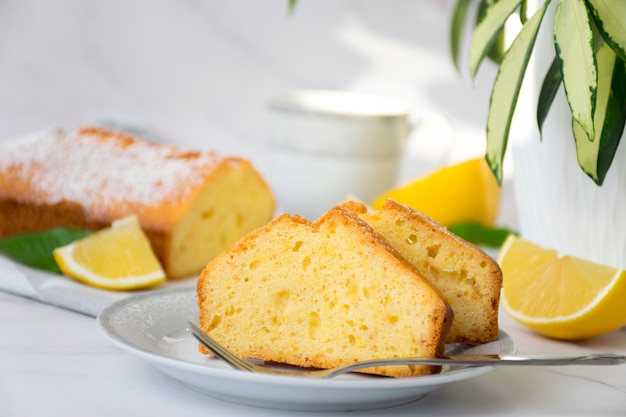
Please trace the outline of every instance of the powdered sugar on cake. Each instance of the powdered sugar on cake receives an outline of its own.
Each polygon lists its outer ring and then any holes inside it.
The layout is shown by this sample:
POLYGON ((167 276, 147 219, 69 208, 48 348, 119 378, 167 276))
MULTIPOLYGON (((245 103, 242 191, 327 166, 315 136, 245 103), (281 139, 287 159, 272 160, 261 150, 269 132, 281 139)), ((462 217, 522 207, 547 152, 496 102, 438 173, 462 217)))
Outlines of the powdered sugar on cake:
POLYGON ((28 197, 41 204, 54 204, 63 200, 75 202, 86 207, 96 201, 106 204, 112 203, 123 206, 139 204, 148 206, 183 201, 194 188, 202 184, 207 176, 224 157, 212 151, 184 151, 174 147, 153 144, 144 140, 131 138, 122 134, 91 128, 84 128, 68 134, 60 130, 47 130, 10 141, 0 142, 0 171, 9 172, 14 183, 27 182, 33 184, 28 197))

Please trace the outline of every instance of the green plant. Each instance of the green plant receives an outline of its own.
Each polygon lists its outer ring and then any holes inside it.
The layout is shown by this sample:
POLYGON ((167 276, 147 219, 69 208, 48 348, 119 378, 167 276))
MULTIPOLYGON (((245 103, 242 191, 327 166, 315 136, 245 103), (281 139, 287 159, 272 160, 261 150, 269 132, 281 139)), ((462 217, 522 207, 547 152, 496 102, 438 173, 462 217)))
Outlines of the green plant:
POLYGON ((499 68, 492 90, 486 129, 487 146, 486 158, 498 181, 502 182, 502 167, 512 121, 520 90, 540 27, 547 24, 553 24, 555 58, 544 78, 537 105, 537 121, 540 131, 559 87, 563 84, 572 116, 572 130, 576 144, 578 162, 583 171, 598 184, 602 184, 611 165, 622 135, 626 119, 626 0, 552 0, 538 1, 540 7, 529 16, 528 0, 457 0, 452 17, 450 37, 453 60, 458 69, 465 26, 471 15, 470 9, 477 7, 469 55, 469 71, 473 80, 486 55, 498 51, 496 42, 501 42, 506 20, 518 14, 522 26, 515 38, 498 59, 499 68), (555 3, 556 11, 552 22, 543 19, 551 2, 555 3))

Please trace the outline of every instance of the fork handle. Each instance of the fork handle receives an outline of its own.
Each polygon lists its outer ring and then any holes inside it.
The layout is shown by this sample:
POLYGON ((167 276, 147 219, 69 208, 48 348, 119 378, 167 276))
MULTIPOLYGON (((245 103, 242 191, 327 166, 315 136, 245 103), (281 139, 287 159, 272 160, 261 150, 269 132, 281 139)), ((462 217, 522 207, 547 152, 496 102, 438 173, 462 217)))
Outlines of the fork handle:
POLYGON ((442 358, 450 364, 471 365, 520 366, 552 366, 575 365, 614 365, 623 363, 626 359, 625 355, 607 354, 584 354, 562 355, 490 355, 467 354, 463 355, 453 355, 442 358))
POLYGON ((344 366, 331 371, 325 377, 331 377, 361 369, 378 366, 401 365, 431 365, 472 366, 553 366, 576 365, 611 365, 624 364, 626 356, 613 354, 589 354, 567 355, 504 355, 482 354, 463 354, 461 355, 452 355, 435 358, 399 358, 391 360, 370 360, 344 366))

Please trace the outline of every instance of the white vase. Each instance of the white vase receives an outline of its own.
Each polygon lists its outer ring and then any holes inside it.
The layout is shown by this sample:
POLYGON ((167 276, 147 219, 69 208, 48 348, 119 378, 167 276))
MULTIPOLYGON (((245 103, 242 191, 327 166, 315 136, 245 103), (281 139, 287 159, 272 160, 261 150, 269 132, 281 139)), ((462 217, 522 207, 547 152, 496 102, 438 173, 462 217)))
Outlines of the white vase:
MULTIPOLYGON (((556 249, 565 254, 579 257, 626 270, 626 140, 623 135, 612 165, 601 187, 596 185, 581 169, 577 162, 574 139, 571 127, 572 117, 561 86, 543 126, 543 133, 541 139, 537 130, 535 116, 538 93, 546 70, 555 55, 551 31, 539 34, 536 46, 538 50, 531 63, 534 69, 525 79, 522 95, 512 132, 510 148, 514 170, 513 178, 520 233, 523 237, 548 248, 556 249)), ((552 28, 554 10, 549 10, 545 18, 549 24, 542 26, 552 28)))
POLYGON ((576 158, 574 138, 571 132, 571 115, 566 103, 561 102, 565 98, 559 97, 544 125, 542 141, 538 136, 528 137, 524 140, 515 140, 512 147, 514 170, 514 188, 521 236, 545 247, 556 249, 564 253, 626 270, 626 140, 623 136, 612 166, 602 186, 598 186, 580 169, 576 158))

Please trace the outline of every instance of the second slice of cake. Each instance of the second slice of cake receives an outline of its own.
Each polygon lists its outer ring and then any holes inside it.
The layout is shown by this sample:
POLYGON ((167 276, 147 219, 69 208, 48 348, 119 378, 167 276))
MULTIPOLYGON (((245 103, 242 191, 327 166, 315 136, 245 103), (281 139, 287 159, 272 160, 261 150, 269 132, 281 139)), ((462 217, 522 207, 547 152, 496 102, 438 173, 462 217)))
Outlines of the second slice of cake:
POLYGON ((342 207, 358 216, 379 233, 434 286, 440 291, 454 311, 454 321, 446 339, 446 343, 459 343, 478 344, 493 341, 498 337, 498 313, 500 294, 502 283, 502 275, 499 265, 481 249, 451 233, 428 217, 409 208, 393 200, 387 200, 380 211, 369 211, 364 204, 352 201, 345 203, 342 207))

